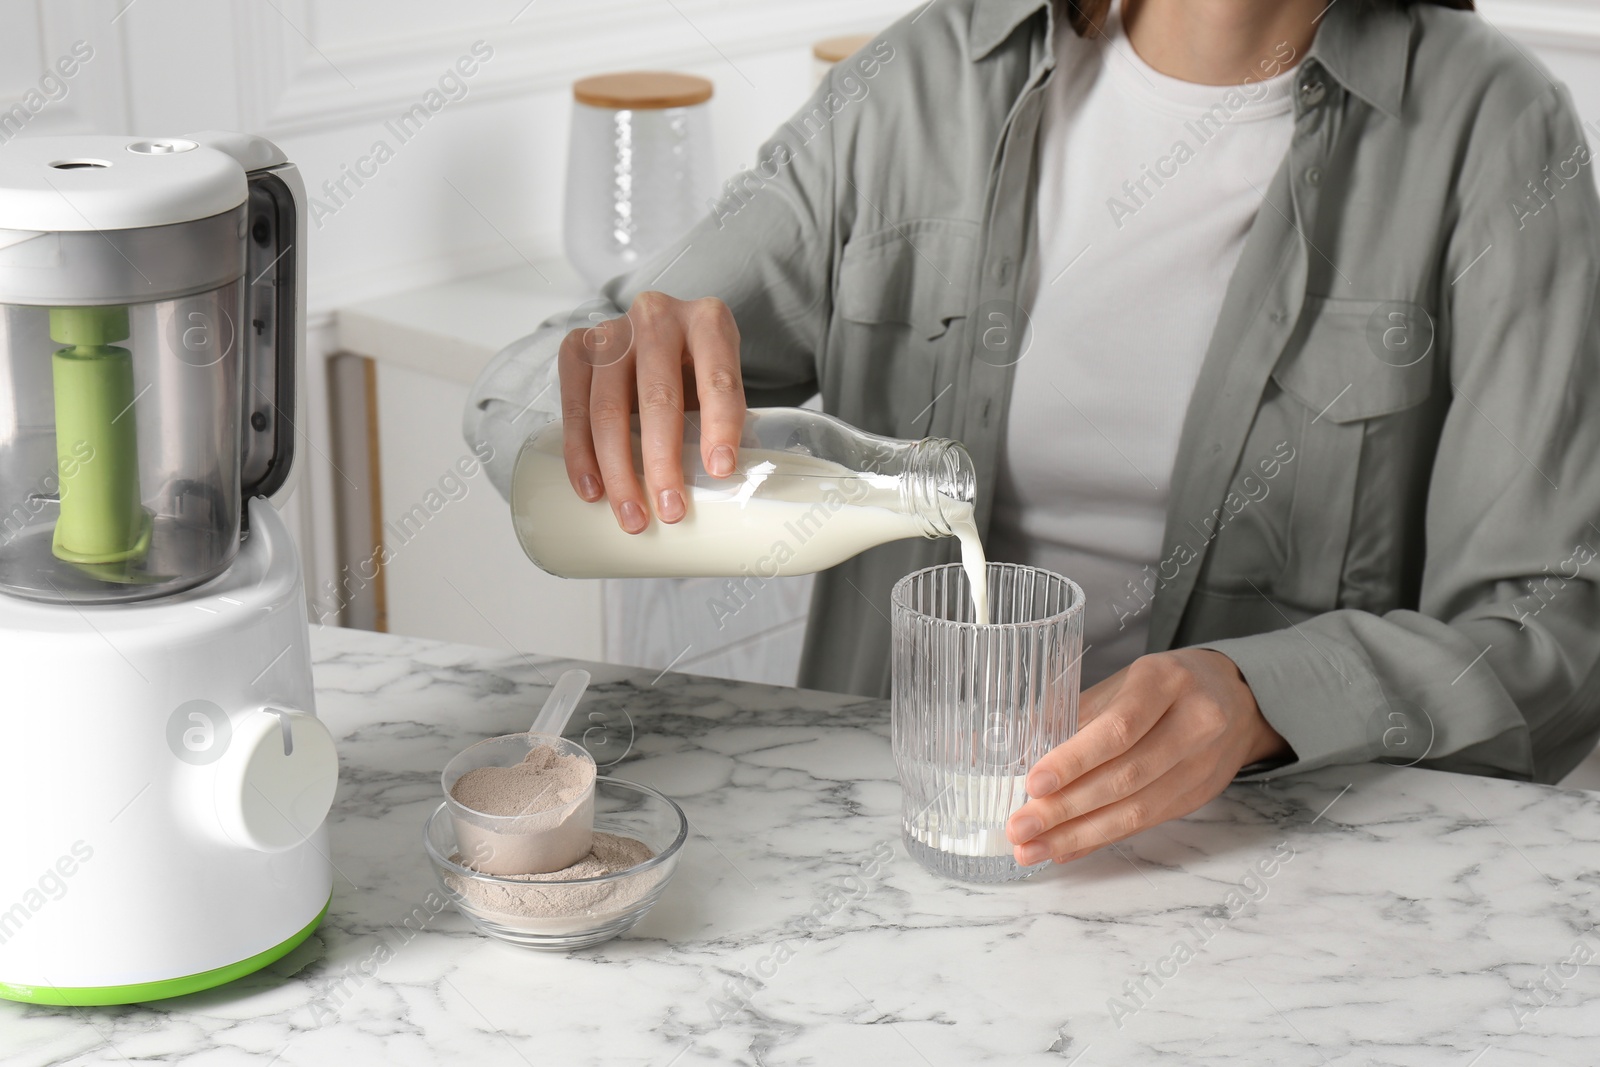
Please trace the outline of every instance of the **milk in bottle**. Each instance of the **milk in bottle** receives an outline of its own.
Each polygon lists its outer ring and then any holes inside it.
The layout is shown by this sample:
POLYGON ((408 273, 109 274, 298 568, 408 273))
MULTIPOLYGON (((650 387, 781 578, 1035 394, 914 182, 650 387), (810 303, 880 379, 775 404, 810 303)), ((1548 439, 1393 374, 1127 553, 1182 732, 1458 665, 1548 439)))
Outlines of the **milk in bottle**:
MULTIPOLYGON (((971 459, 959 443, 941 439, 903 441, 867 434, 817 411, 753 408, 747 415, 735 473, 719 480, 701 466, 698 434, 690 420, 682 450, 688 511, 677 524, 654 521, 639 535, 621 530, 607 501, 585 502, 572 488, 563 459, 561 423, 552 423, 530 437, 521 449, 514 469, 511 502, 517 536, 530 558, 544 570, 563 577, 672 577, 756 575, 765 578, 823 571, 878 544, 906 538, 957 536, 974 596, 975 620, 987 621, 983 555, 973 515, 975 477, 971 459)), ((642 469, 637 425, 634 440, 636 470, 642 469)))

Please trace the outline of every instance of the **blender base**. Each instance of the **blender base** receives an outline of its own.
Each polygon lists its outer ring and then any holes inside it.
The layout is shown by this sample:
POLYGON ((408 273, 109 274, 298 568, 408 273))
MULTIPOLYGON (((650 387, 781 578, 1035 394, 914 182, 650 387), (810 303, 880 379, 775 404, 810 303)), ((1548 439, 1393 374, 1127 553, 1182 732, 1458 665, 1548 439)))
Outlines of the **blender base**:
POLYGON ((179 978, 120 986, 70 988, 8 985, 0 981, 0 999, 50 1006, 107 1006, 136 1004, 182 996, 218 987, 265 968, 288 954, 304 942, 323 920, 331 903, 331 894, 329 901, 307 926, 276 946, 234 964, 179 978))
POLYGON ((7 826, 7 898, 0 899, 0 998, 67 1004, 134 1002, 191 992, 266 966, 308 936, 330 899, 334 875, 325 819, 338 775, 332 737, 314 715, 315 693, 300 564, 289 529, 272 504, 250 501, 250 534, 227 571, 205 587, 132 604, 48 604, 0 595, 0 674, 11 683, 5 706, 40 710, 6 716, 7 742, 0 746, 0 803, 15 816, 7 826))

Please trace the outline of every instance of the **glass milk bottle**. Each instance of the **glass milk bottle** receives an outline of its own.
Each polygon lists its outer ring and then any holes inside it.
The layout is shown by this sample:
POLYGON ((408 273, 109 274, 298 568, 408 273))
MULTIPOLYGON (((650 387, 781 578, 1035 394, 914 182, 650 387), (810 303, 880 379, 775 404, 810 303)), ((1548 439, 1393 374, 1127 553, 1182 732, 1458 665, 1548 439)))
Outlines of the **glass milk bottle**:
MULTIPOLYGON (((516 532, 525 552, 539 567, 555 575, 572 578, 786 576, 825 570, 875 545, 906 538, 957 536, 983 573, 973 514, 976 473, 964 446, 947 439, 897 440, 866 433, 827 415, 804 409, 773 408, 748 411, 734 474, 716 479, 702 467, 698 429, 690 412, 682 450, 687 512, 675 525, 655 520, 639 535, 621 530, 607 501, 585 502, 572 488, 563 460, 561 423, 551 423, 524 442, 514 468, 511 503, 516 532)), ((636 470, 641 470, 637 419, 633 438, 636 470)))

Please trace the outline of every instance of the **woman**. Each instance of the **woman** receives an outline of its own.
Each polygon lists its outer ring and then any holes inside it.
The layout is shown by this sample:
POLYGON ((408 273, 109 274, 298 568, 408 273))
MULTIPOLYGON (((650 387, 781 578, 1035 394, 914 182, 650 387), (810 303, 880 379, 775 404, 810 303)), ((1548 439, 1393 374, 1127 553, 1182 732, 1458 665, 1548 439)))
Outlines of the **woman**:
MULTIPOLYGON (((826 410, 875 433, 962 439, 979 465, 979 520, 993 558, 1040 563, 1078 578, 1088 593, 1086 673, 1082 730, 1029 772, 1029 801, 1008 827, 1020 862, 1071 859, 1206 803, 1241 772, 1278 774, 1386 757, 1450 769, 1554 782, 1592 749, 1597 734, 1600 517, 1600 322, 1595 321, 1600 213, 1584 138, 1567 92, 1462 3, 1334 0, 1080 0, 934 0, 840 68, 694 230, 649 265, 606 286, 608 328, 570 334, 557 322, 500 357, 477 386, 467 436, 495 441, 501 487, 532 408, 564 413, 573 490, 609 504, 629 532, 685 514, 677 455, 685 401, 698 408, 708 470, 731 471, 745 404, 797 403, 820 391, 826 410), (644 486, 631 473, 626 421, 638 409, 644 428, 644 486)), ((876 548, 819 580, 801 683, 863 693, 887 692, 887 592, 904 572, 950 559, 949 544, 911 541, 876 548)))

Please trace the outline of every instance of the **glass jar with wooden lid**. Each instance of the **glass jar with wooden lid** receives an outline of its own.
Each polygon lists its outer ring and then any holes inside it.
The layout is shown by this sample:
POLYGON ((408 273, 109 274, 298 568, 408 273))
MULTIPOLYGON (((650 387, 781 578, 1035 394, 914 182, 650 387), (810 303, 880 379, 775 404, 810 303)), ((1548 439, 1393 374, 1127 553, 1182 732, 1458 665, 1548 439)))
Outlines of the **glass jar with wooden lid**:
POLYGON ((679 237, 706 211, 716 189, 708 102, 714 93, 711 81, 700 77, 673 72, 628 71, 597 75, 576 81, 568 160, 564 231, 565 251, 576 270, 595 287, 630 269, 679 237))

